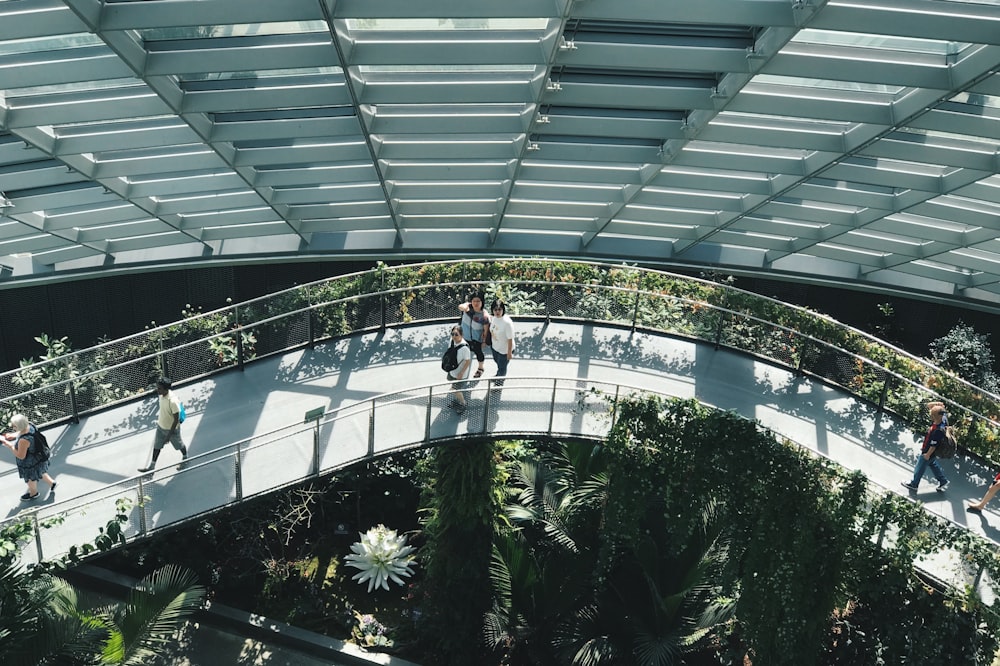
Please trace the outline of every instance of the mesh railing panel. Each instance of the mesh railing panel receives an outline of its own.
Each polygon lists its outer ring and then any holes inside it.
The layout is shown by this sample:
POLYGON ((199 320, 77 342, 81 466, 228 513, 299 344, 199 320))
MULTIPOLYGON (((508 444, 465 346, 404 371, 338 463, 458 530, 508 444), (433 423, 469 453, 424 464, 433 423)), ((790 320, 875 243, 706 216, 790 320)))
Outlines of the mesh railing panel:
POLYGON ((277 434, 272 434, 268 441, 252 444, 243 449, 241 456, 241 464, 243 496, 248 497, 270 491, 275 488, 292 484, 313 474, 314 446, 313 430, 309 429, 289 430, 277 434))
POLYGON ((326 471, 336 468, 348 461, 361 460, 367 456, 370 430, 370 403, 364 402, 338 411, 333 419, 324 421, 320 428, 320 469, 326 471))

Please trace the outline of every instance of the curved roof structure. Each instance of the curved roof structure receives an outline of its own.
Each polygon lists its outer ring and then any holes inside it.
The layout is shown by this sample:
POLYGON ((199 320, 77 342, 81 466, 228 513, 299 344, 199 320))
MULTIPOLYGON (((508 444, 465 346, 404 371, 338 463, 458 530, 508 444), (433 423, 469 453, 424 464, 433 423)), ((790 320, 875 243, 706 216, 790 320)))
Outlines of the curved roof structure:
POLYGON ((504 0, 0 0, 0 283, 172 263, 331 256, 387 259, 492 255, 553 255, 697 267, 945 296, 991 307, 1000 303, 1000 0, 504 0))

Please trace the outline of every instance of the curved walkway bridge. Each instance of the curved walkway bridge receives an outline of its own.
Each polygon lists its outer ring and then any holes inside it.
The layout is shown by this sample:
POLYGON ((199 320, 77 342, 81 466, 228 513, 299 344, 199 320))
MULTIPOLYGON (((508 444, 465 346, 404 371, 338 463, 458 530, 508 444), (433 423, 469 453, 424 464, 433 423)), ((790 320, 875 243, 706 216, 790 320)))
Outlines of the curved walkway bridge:
MULTIPOLYGON (((273 316, 225 333, 208 334, 92 373, 93 384, 126 381, 142 363, 141 394, 45 428, 55 453, 51 471, 59 483, 53 494, 40 482, 41 499, 30 505, 16 501, 23 489, 9 455, 0 460, 0 482, 10 498, 5 520, 29 519, 43 527, 23 551, 25 562, 59 557, 73 545, 90 541, 114 514, 117 499, 133 501, 126 537, 137 538, 229 505, 389 452, 487 435, 499 437, 566 436, 601 439, 612 425, 616 398, 641 392, 695 399, 755 420, 778 435, 852 469, 862 469, 874 486, 901 492, 900 481, 909 478, 917 448, 915 434, 887 410, 795 365, 704 340, 636 328, 632 324, 531 316, 517 318, 518 345, 503 390, 494 390, 493 363, 487 354, 486 375, 471 387, 469 409, 461 415, 452 410, 439 365, 457 298, 442 298, 435 284, 436 318, 423 316, 422 323, 389 322, 321 343, 311 341, 314 323, 323 310, 315 304, 306 308, 305 341, 286 336, 285 347, 249 362, 246 346, 261 344, 265 325, 287 333, 302 323, 302 312, 273 316), (175 387, 188 412, 182 432, 191 453, 187 465, 178 470, 179 454, 167 445, 153 473, 139 474, 150 458, 157 401, 145 383, 164 366, 180 380, 175 387), (238 352, 227 371, 197 374, 188 366, 201 357, 217 359, 220 349, 238 352)), ((978 517, 964 512, 964 500, 980 497, 991 477, 981 465, 960 456, 944 463, 952 485, 942 494, 928 478, 914 498, 932 512, 1000 544, 1000 502, 978 517)), ((37 391, 8 396, 6 406, 79 409, 88 374, 80 371, 40 397, 37 391)), ((966 570, 946 553, 940 562, 950 561, 950 583, 979 585, 981 572, 966 570)), ((387 290, 348 299, 379 299, 384 313, 386 296, 405 292, 387 290)), ((455 283, 456 294, 469 285, 455 283)))

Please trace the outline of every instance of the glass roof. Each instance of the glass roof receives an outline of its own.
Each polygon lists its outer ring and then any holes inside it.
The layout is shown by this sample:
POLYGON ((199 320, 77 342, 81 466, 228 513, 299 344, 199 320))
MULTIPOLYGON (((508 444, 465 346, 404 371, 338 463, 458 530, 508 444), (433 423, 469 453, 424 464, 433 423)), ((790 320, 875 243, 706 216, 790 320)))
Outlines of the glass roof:
POLYGON ((927 295, 1000 309, 1000 0, 858 2, 854 0, 704 0, 679 4, 641 0, 421 0, 105 0, 5 0, 0 3, 0 261, 0 287, 91 272, 231 261, 333 258, 411 260, 445 257, 546 255, 717 270, 927 295))

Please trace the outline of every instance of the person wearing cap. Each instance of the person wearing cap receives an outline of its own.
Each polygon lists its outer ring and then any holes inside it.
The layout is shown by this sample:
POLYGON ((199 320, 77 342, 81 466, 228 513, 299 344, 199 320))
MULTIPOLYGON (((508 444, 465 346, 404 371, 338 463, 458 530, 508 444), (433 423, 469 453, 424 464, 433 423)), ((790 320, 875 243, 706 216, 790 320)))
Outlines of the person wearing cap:
POLYGON ((146 473, 153 470, 163 447, 169 441, 173 447, 182 453, 182 466, 187 457, 187 450, 182 440, 180 429, 180 402, 176 395, 171 391, 172 381, 166 377, 160 377, 156 383, 156 391, 159 397, 158 402, 158 417, 151 462, 146 466, 138 469, 139 472, 146 473))
POLYGON ((15 432, 3 434, 3 444, 13 452, 15 456, 19 476, 26 482, 27 492, 19 498, 23 501, 31 501, 37 499, 39 495, 37 484, 39 480, 44 480, 50 485, 50 495, 56 488, 56 480, 48 474, 49 460, 35 445, 35 435, 37 428, 22 414, 16 414, 11 418, 10 426, 15 432))

